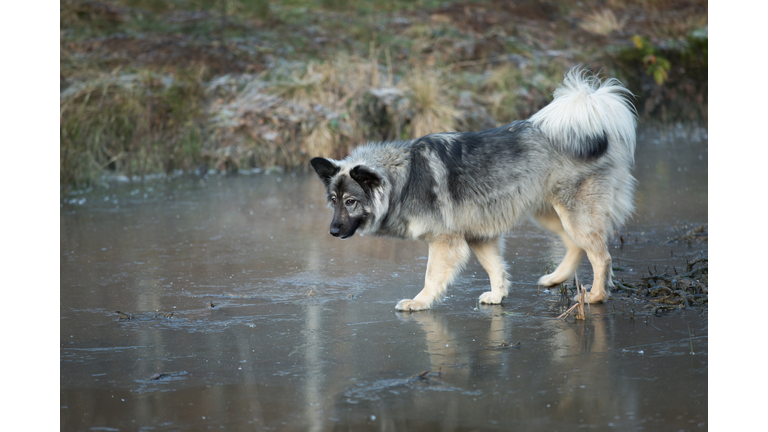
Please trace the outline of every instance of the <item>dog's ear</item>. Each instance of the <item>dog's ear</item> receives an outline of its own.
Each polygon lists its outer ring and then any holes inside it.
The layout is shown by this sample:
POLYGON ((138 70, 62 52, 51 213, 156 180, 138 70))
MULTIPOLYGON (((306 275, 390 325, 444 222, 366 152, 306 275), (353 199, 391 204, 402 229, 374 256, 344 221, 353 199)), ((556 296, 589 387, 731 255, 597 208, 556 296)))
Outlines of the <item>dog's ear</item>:
POLYGON ((350 171, 350 175, 366 192, 370 192, 373 189, 377 187, 381 184, 381 177, 367 167, 362 165, 358 165, 350 171))
POLYGON ((310 163, 315 170, 317 174, 326 187, 330 184, 331 178, 337 174, 340 169, 338 165, 333 160, 320 157, 316 157, 312 159, 311 158, 310 163))

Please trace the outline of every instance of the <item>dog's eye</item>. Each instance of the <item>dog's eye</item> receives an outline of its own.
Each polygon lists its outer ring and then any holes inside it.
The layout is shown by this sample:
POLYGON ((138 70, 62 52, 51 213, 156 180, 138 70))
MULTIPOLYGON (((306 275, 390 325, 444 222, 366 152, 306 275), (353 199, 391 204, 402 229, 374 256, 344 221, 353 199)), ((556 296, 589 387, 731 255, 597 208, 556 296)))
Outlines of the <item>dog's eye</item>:
POLYGON ((335 197, 331 197, 330 200, 333 204, 336 204, 336 199, 335 197))
POLYGON ((354 199, 349 199, 344 203, 348 206, 354 205, 355 201, 354 199))

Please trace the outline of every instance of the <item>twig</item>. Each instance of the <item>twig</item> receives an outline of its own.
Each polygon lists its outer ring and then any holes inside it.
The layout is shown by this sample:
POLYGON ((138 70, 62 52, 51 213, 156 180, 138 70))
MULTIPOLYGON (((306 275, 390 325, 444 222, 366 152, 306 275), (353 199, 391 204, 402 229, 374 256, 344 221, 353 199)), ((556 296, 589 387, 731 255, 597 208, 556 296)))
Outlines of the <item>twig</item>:
POLYGON ((636 289, 633 289, 626 286, 619 282, 615 281, 614 282, 614 283, 616 287, 621 289, 630 293, 633 293, 637 291, 636 289))
POLYGON ((580 319, 584 320, 585 318, 583 306, 585 302, 586 291, 583 286, 579 284, 577 274, 574 274, 576 284, 577 288, 577 296, 579 299, 577 304, 578 306, 578 314, 576 319, 580 319))
POLYGON ((473 60, 467 61, 457 62, 449 66, 448 69, 452 69, 461 68, 467 66, 473 66, 486 64, 491 63, 503 62, 506 58, 499 56, 482 60, 473 60))
POLYGON ((700 267, 680 276, 682 278, 689 278, 693 277, 696 273, 703 273, 703 271, 708 271, 708 267, 700 267))
POLYGON ((121 152, 119 153, 108 160, 108 161, 101 165, 99 169, 101 170, 103 169, 112 163, 117 161, 119 159, 124 156, 124 152, 121 152))
POLYGON ((565 312, 559 316, 558 317, 557 319, 566 319, 575 308, 579 307, 579 302, 571 307, 565 312))

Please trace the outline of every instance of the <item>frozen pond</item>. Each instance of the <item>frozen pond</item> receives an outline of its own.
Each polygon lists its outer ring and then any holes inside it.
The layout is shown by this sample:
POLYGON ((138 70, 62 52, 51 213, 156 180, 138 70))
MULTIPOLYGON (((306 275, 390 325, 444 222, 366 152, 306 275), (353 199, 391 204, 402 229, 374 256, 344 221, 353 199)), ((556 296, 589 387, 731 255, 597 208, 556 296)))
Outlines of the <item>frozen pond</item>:
MULTIPOLYGON (((332 213, 326 207, 321 183, 309 173, 263 173, 246 176, 187 177, 170 182, 158 181, 66 196, 60 212, 60 366, 61 430, 441 430, 691 430, 707 430, 708 311, 691 309, 653 315, 618 293, 606 305, 593 305, 587 322, 555 319, 570 305, 557 294, 537 288, 535 281, 564 251, 559 241, 527 221, 508 235, 506 252, 513 288, 502 306, 477 305, 477 297, 489 287, 488 277, 474 257, 441 302, 428 312, 399 313, 393 308, 399 299, 411 298, 422 288, 427 254, 426 244, 359 236, 343 242, 327 234, 332 213), (134 317, 120 320, 117 310, 134 317)), ((616 277, 647 275, 647 267, 684 266, 685 261, 706 252, 708 243, 666 243, 676 224, 707 224, 707 131, 691 128, 643 131, 639 136, 635 176, 640 180, 635 218, 624 229, 628 243, 611 245, 614 262, 627 269, 616 277)), ((580 271, 588 283, 592 272, 585 258, 580 271)))

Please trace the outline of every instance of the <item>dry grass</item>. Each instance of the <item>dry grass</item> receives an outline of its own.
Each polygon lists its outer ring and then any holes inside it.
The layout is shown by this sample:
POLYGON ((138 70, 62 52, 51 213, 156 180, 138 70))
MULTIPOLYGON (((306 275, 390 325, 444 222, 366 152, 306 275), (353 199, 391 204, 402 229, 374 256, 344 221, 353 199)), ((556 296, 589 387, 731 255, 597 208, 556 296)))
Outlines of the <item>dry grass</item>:
POLYGON ((180 168, 213 168, 224 172, 259 167, 305 168, 311 158, 317 156, 343 158, 355 146, 368 141, 417 138, 432 133, 458 130, 479 130, 494 126, 494 121, 486 110, 489 105, 495 116, 509 122, 515 118, 515 92, 523 79, 521 72, 509 66, 497 67, 479 85, 455 80, 451 84, 435 69, 416 68, 397 82, 390 62, 385 66, 378 63, 374 55, 365 58, 339 54, 328 60, 308 63, 302 68, 291 66, 260 75, 224 76, 204 85, 199 77, 190 81, 146 72, 141 76, 117 73, 86 81, 62 93, 61 112, 62 149, 61 165, 62 183, 88 184, 105 166, 130 176, 180 168), (480 104, 473 102, 473 94, 489 91, 492 95, 488 98, 476 97, 480 104))
POLYGON ((417 138, 428 134, 455 130, 457 110, 446 96, 447 87, 435 71, 416 70, 402 82, 401 86, 407 98, 407 103, 400 109, 399 116, 402 125, 407 121, 410 126, 408 134, 408 138, 417 138))
POLYGON ((231 162, 241 169, 246 165, 295 167, 306 166, 310 158, 316 156, 343 157, 351 147, 362 141, 365 135, 365 129, 356 108, 375 79, 370 61, 341 54, 323 62, 312 62, 302 69, 288 72, 272 71, 270 75, 256 78, 228 102, 213 107, 212 111, 227 114, 218 116, 211 122, 212 140, 216 145, 211 158, 218 164, 228 155, 232 155, 231 162))
POLYGON ((666 39, 681 39, 689 35, 694 30, 708 27, 708 16, 705 14, 675 14, 655 12, 655 17, 652 21, 651 30, 654 36, 666 39))
POLYGON ((217 169, 225 160, 239 168, 248 167, 243 165, 296 167, 307 166, 309 159, 316 156, 342 158, 354 147, 364 142, 391 139, 415 138, 432 133, 456 130, 458 112, 455 106, 455 98, 437 72, 417 69, 393 86, 391 68, 377 64, 374 54, 367 59, 345 55, 338 55, 327 61, 308 64, 304 69, 283 73, 274 70, 267 76, 256 78, 228 102, 212 107, 211 111, 220 113, 211 124, 212 139, 216 148, 211 155, 217 169))
POLYGON ((340 137, 332 131, 330 121, 326 119, 314 126, 306 137, 306 153, 312 156, 330 157, 334 155, 340 143, 340 137))
POLYGON ((310 101, 316 97, 321 88, 321 76, 313 71, 313 65, 311 62, 303 73, 293 72, 288 76, 276 82, 272 88, 275 94, 284 98, 301 102, 305 102, 310 101))
POLYGON ((139 74, 123 75, 109 74, 70 88, 60 95, 60 179, 62 184, 89 184, 105 168, 109 167, 130 176, 191 168, 198 156, 201 142, 199 118, 202 113, 203 91, 200 77, 189 74, 175 79, 145 71, 139 74))
POLYGON ((285 75, 279 75, 270 85, 270 91, 286 99, 305 104, 312 103, 321 103, 336 104, 342 99, 361 95, 374 79, 373 72, 377 69, 371 67, 370 62, 359 58, 354 58, 344 54, 338 54, 325 62, 309 62, 306 67, 298 71, 293 71, 285 75))
POLYGON ((519 113, 516 107, 517 98, 515 93, 522 85, 522 74, 520 70, 510 65, 506 64, 496 68, 491 69, 483 81, 481 91, 485 95, 484 99, 491 115, 500 122, 507 122, 519 118, 519 113))
POLYGON ((626 21, 626 16, 619 21, 610 9, 604 9, 600 11, 595 11, 586 16, 583 21, 579 24, 580 28, 592 34, 603 36, 608 36, 612 33, 617 32, 622 30, 626 21))
POLYGON ((214 138, 218 143, 212 159, 221 162, 224 154, 235 155, 232 159, 238 166, 253 160, 257 166, 306 166, 312 157, 319 156, 342 158, 353 148, 363 142, 387 139, 415 138, 431 133, 455 130, 458 111, 455 107, 454 95, 448 95, 448 87, 435 71, 417 70, 408 75, 395 86, 378 87, 383 83, 392 84, 391 69, 378 64, 373 55, 366 59, 339 54, 329 61, 312 63, 302 70, 281 74, 277 71, 270 77, 258 78, 230 102, 214 109, 220 112, 231 113, 225 118, 219 117, 212 126, 214 138))
POLYGON ((577 294, 575 299, 576 303, 557 318, 560 319, 567 319, 570 314, 575 310, 577 311, 575 317, 578 320, 586 320, 585 308, 586 288, 582 285, 579 284, 577 275, 574 275, 577 294))

